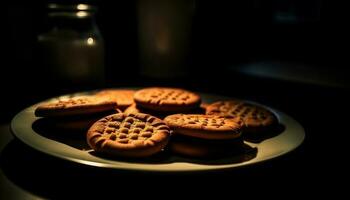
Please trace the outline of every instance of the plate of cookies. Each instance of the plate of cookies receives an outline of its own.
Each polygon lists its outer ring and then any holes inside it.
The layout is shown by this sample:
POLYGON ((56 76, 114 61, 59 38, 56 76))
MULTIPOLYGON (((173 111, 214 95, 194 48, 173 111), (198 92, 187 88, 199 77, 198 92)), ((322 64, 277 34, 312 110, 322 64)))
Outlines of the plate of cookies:
POLYGON ((33 148, 52 156, 86 165, 123 170, 130 170, 164 172, 177 172, 230 169, 254 164, 281 156, 295 149, 303 142, 305 135, 303 127, 295 120, 286 114, 273 108, 255 102, 215 95, 198 93, 178 88, 152 87, 136 89, 122 89, 116 88, 70 94, 57 97, 35 104, 23 110, 14 117, 11 123, 11 129, 16 138, 33 148))

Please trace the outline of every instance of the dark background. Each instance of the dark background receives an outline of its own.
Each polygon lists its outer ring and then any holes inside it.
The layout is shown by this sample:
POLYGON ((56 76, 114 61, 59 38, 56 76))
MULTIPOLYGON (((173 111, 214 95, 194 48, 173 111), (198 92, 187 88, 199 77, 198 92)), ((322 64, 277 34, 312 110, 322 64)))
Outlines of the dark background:
MULTIPOLYGON (((140 75, 139 70, 142 65, 139 59, 139 52, 137 30, 138 19, 136 13, 137 0, 115 2, 105 1, 92 2, 100 7, 97 17, 98 24, 106 43, 106 53, 107 87, 123 87, 161 85, 182 87, 201 92, 208 92, 258 101, 283 111, 299 121, 305 127, 306 137, 304 144, 291 154, 280 159, 255 168, 250 168, 230 174, 196 175, 190 178, 183 176, 176 178, 190 180, 186 185, 208 178, 219 181, 224 177, 241 181, 246 184, 252 180, 261 185, 265 184, 260 180, 272 180, 275 186, 292 185, 293 181, 297 181, 300 188, 310 191, 309 185, 321 189, 328 189, 330 184, 339 185, 338 179, 345 179, 348 175, 345 162, 347 149, 346 138, 349 132, 346 126, 348 118, 349 64, 346 53, 346 32, 340 19, 329 13, 329 7, 322 0, 246 0, 234 1, 220 0, 216 1, 206 0, 198 0, 196 4, 189 60, 189 72, 185 78, 153 78, 140 75)), ((1 66, 0 89, 3 93, 0 103, 3 105, 0 117, 3 122, 8 122, 18 111, 39 101, 52 96, 88 88, 49 89, 45 87, 46 83, 42 81, 44 66, 40 65, 40 58, 36 57, 36 36, 45 29, 45 1, 41 0, 36 2, 19 1, 12 3, 7 2, 2 6, 3 14, 2 32, 4 35, 1 42, 3 48, 1 66)), ((54 196, 58 193, 48 186, 47 197, 54 196)), ((39 184, 33 188, 40 194, 45 184, 39 184)), ((6 168, 11 178, 11 166, 21 164, 15 161, 6 168)), ((4 159, 11 163, 11 155, 7 152, 4 159)), ((26 181, 20 180, 19 185, 26 187, 26 181)), ((162 176, 155 180, 163 180, 162 176)), ((10 149, 17 145, 11 144, 10 149)))
MULTIPOLYGON (((347 62, 341 52, 337 53, 341 30, 336 33, 328 29, 333 26, 325 5, 319 0, 304 1, 300 0, 285 0, 281 1, 273 0, 264 1, 260 0, 230 1, 221 0, 217 1, 203 0, 197 0, 190 47, 189 63, 190 73, 181 82, 207 82, 214 79, 220 81, 219 76, 240 77, 242 71, 249 76, 256 73, 244 70, 246 65, 253 65, 258 63, 258 68, 267 70, 263 76, 267 76, 302 82, 308 82, 325 85, 348 87, 347 74, 347 62)), ((43 89, 46 66, 39 63, 43 59, 36 49, 37 36, 47 28, 46 5, 47 1, 41 0, 35 2, 19 1, 12 3, 7 2, 3 5, 2 46, 4 50, 2 54, 0 89, 11 96, 0 101, 4 104, 11 104, 1 116, 8 119, 20 109, 46 97, 88 88, 73 88, 62 90, 56 87, 49 90, 43 89)), ((105 1, 86 1, 98 6, 97 22, 105 41, 106 77, 108 87, 133 86, 156 83, 166 85, 180 82, 175 80, 165 79, 152 80, 139 76, 139 70, 142 65, 139 60, 137 4, 137 0, 114 2, 105 1)), ((201 87, 196 90, 201 90, 208 87, 201 87)))

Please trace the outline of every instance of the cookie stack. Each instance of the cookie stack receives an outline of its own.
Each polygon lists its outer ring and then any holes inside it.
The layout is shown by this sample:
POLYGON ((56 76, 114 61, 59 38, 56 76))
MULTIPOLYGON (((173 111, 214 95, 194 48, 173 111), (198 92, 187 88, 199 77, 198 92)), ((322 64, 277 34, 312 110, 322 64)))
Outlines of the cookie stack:
POLYGON ((38 106, 35 112, 36 116, 45 118, 67 127, 75 127, 70 125, 82 118, 91 120, 78 128, 87 130, 86 140, 90 147, 99 154, 105 154, 128 157, 147 157, 162 151, 168 145, 172 151, 185 155, 194 156, 206 156, 212 150, 216 151, 222 147, 232 147, 243 141, 241 136, 250 133, 260 133, 277 123, 277 119, 273 113, 259 106, 236 100, 215 102, 211 104, 202 104, 200 96, 193 92, 176 88, 151 87, 136 91, 128 90, 104 90, 88 96, 69 97, 44 104, 38 106), (66 120, 68 118, 73 120, 66 120))

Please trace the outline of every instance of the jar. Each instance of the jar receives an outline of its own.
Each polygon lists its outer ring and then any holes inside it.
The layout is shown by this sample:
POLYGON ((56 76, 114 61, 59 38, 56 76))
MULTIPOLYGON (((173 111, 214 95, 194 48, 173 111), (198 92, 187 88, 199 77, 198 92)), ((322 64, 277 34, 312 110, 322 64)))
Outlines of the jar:
POLYGON ((91 5, 83 4, 67 5, 53 4, 49 4, 47 16, 48 27, 46 31, 38 35, 38 42, 40 49, 40 57, 44 64, 44 70, 47 83, 59 88, 95 88, 103 86, 105 78, 104 59, 104 42, 96 23, 95 16, 97 8, 91 5))

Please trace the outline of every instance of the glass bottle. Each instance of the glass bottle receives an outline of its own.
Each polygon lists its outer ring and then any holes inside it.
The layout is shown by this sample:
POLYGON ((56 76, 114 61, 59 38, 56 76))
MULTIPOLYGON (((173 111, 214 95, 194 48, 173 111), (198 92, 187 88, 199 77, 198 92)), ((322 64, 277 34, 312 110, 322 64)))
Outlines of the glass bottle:
POLYGON ((103 86, 105 78, 104 65, 104 42, 95 20, 96 7, 85 4, 68 5, 52 4, 48 4, 48 29, 37 37, 40 49, 41 58, 44 62, 45 73, 48 83, 59 89, 65 88, 78 89, 95 88, 103 86))

